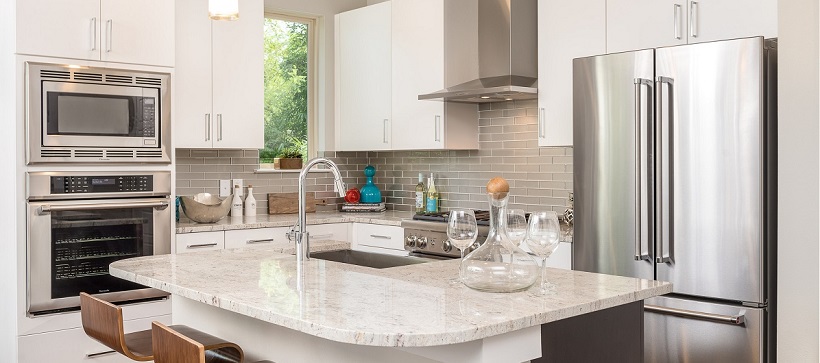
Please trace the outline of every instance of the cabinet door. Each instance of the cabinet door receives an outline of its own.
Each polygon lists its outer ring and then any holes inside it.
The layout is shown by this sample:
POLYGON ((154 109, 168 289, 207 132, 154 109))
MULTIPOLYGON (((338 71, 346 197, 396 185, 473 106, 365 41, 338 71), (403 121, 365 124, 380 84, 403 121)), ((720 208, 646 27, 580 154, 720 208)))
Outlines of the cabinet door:
POLYGON ((418 95, 444 89, 444 7, 443 0, 392 0, 392 130, 392 150, 423 149, 439 149, 443 147, 444 134, 444 103, 439 101, 418 100, 418 95))
POLYGON ((538 34, 539 84, 538 101, 539 107, 537 116, 539 146, 572 146, 573 112, 573 70, 572 62, 574 58, 606 53, 606 0, 587 0, 565 1, 548 0, 539 2, 538 11, 538 34))
POLYGON ((763 36, 767 38, 777 37, 777 0, 710 0, 708 1, 688 1, 689 10, 688 33, 690 43, 695 43, 755 36, 763 36))
POLYGON ((353 227, 353 242, 360 251, 360 246, 366 246, 394 250, 406 254, 404 247, 404 235, 403 228, 396 226, 380 225, 359 223, 355 223, 353 227))
POLYGON ((76 0, 72 1, 58 0, 24 0, 17 2, 17 32, 16 49, 19 54, 37 55, 64 58, 96 60, 100 60, 100 26, 102 22, 100 15, 100 0, 76 0))
POLYGON ((337 150, 387 150, 391 148, 391 67, 391 2, 388 1, 339 14, 336 16, 337 38, 336 46, 338 121, 336 125, 338 136, 337 150))
POLYGON ((213 60, 213 112, 214 148, 233 148, 260 149, 264 147, 264 76, 263 65, 264 9, 262 0, 239 0, 240 18, 235 21, 216 21, 212 22, 213 60))
POLYGON ((320 240, 329 240, 345 242, 350 241, 349 223, 334 223, 330 224, 308 225, 306 228, 310 235, 311 240, 319 241, 320 240))
POLYGON ((687 44, 687 5, 685 0, 606 0, 607 14, 606 20, 607 34, 607 53, 612 53, 642 49, 683 44, 687 44))
POLYGON ((286 234, 290 231, 290 227, 281 227, 279 228, 264 228, 240 230, 235 230, 225 231, 225 248, 244 248, 267 247, 283 247, 291 246, 292 242, 288 241, 286 234))
POLYGON ((174 67, 174 54, 175 32, 174 15, 175 9, 173 1, 163 0, 102 0, 100 8, 101 18, 101 34, 102 60, 110 62, 128 63, 174 67))
POLYGON ((208 16, 208 2, 199 0, 176 0, 176 63, 173 88, 174 96, 174 120, 173 120, 175 148, 209 148, 213 146, 212 82, 211 41, 211 21, 208 16))
POLYGON ((214 232, 202 232, 178 234, 176 236, 176 254, 200 251, 213 250, 219 250, 224 249, 225 244, 223 231, 218 231, 214 232))

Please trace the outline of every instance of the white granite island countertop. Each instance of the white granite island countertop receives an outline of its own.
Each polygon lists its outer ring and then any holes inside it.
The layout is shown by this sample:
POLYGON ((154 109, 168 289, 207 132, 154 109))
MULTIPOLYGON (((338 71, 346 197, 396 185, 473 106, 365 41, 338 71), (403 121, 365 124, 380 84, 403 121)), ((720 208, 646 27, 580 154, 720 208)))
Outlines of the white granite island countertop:
MULTIPOLYGON (((537 287, 521 293, 497 294, 474 291, 461 284, 451 286, 446 279, 457 274, 458 260, 441 261, 384 269, 376 269, 316 259, 304 263, 304 289, 297 289, 295 256, 276 252, 272 249, 226 250, 143 257, 118 261, 110 265, 111 275, 199 302, 328 340, 359 345, 383 347, 422 347, 469 342, 645 299, 671 292, 671 283, 559 269, 549 269, 549 281, 556 285, 554 295, 537 295, 537 287)), ((316 241, 311 245, 325 249, 334 243, 316 241)))
MULTIPOLYGON (((197 223, 183 217, 176 225, 176 234, 204 232, 279 227, 291 227, 297 219, 296 214, 280 214, 278 215, 259 215, 252 217, 235 218, 228 216, 215 223, 197 223)), ((390 210, 378 213, 359 213, 325 212, 310 213, 306 215, 308 225, 334 223, 347 223, 351 222, 398 226, 402 225, 400 220, 412 218, 412 212, 390 210)))

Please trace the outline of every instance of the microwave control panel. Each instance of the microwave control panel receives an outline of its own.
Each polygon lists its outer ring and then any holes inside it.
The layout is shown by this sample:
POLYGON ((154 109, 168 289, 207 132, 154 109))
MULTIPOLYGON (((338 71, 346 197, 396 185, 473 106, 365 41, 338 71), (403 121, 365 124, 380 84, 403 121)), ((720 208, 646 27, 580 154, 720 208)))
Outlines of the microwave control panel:
POLYGON ((51 194, 103 193, 134 192, 148 192, 153 191, 153 176, 149 175, 131 175, 127 176, 51 176, 51 194))

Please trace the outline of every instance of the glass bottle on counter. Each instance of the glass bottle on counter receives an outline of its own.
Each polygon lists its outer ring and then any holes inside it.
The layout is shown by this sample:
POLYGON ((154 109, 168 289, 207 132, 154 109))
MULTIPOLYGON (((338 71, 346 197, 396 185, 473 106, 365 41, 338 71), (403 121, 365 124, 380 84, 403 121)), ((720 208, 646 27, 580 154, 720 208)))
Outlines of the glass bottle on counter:
POLYGON ((491 292, 513 292, 525 290, 534 284, 539 277, 539 267, 537 263, 530 255, 514 244, 507 236, 505 230, 506 211, 508 200, 508 193, 489 193, 490 215, 490 227, 487 239, 483 244, 467 256, 462 263, 462 280, 465 285, 476 290, 491 292))
POLYGON ((426 188, 423 179, 423 173, 419 173, 418 178, 418 183, 415 188, 415 213, 418 214, 424 213, 426 208, 425 204, 426 188))
POLYGON ((429 185, 426 198, 426 212, 431 213, 437 213, 439 210, 439 193, 436 188, 434 182, 434 176, 432 172, 429 178, 428 185, 429 185))
POLYGON ((257 204, 256 200, 253 194, 253 185, 248 185, 248 193, 245 199, 244 204, 244 215, 249 217, 256 216, 256 212, 257 204))
POLYGON ((243 217, 243 202, 240 196, 240 189, 239 185, 234 185, 234 191, 232 199, 231 207, 231 211, 230 213, 232 217, 243 217))

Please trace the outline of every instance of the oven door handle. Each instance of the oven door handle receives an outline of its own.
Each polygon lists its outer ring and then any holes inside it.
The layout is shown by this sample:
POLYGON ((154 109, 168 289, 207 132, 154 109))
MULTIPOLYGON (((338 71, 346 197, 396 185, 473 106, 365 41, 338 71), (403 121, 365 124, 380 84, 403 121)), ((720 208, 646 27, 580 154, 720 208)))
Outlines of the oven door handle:
POLYGON ((160 210, 165 209, 169 207, 169 202, 161 201, 163 202, 147 202, 125 203, 110 203, 88 204, 64 205, 44 205, 39 207, 38 214, 42 215, 47 214, 53 211, 74 211, 89 210, 112 209, 125 209, 148 208, 154 208, 160 210))

